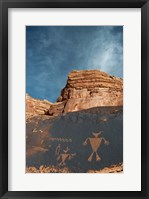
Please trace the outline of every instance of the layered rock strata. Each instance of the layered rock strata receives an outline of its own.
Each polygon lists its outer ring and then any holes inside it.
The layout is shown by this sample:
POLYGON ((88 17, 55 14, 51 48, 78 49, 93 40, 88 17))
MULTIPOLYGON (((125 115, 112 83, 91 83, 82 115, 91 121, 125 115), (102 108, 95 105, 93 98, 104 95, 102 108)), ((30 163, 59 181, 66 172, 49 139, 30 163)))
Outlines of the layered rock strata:
POLYGON ((44 100, 40 100, 33 98, 27 94, 26 95, 26 117, 28 118, 32 116, 39 115, 43 115, 47 114, 52 104, 53 103, 48 102, 50 101, 44 100))
POLYGON ((123 104, 123 79, 108 75, 107 73, 97 70, 83 70, 81 71, 72 71, 68 76, 67 84, 66 84, 65 88, 61 91, 61 95, 58 98, 57 102, 53 105, 51 105, 49 111, 49 115, 58 115, 62 113, 72 112, 74 111, 78 111, 94 107, 113 106, 122 106, 123 104))

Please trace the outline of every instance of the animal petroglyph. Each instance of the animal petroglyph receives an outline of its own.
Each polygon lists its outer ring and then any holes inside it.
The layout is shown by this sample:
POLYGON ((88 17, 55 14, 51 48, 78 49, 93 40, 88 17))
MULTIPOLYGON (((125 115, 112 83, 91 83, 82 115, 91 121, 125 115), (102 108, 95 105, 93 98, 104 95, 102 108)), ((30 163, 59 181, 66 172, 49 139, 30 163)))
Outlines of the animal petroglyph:
POLYGON ((68 153, 69 149, 68 147, 62 151, 65 153, 60 154, 58 158, 56 159, 61 161, 59 164, 59 166, 65 166, 66 164, 66 160, 70 160, 75 156, 77 155, 75 153, 73 154, 68 153))
POLYGON ((42 134, 43 133, 49 132, 48 131, 50 127, 50 125, 47 125, 49 126, 45 126, 47 127, 43 129, 39 129, 41 128, 36 126, 36 128, 32 129, 32 132, 37 133, 37 132, 42 134))
POLYGON ((91 162, 93 158, 94 153, 96 156, 96 161, 100 161, 101 159, 97 152, 100 146, 102 141, 104 141, 104 144, 108 145, 109 143, 106 139, 102 137, 100 139, 99 135, 103 132, 101 131, 98 133, 91 133, 95 136, 92 138, 90 138, 90 137, 85 140, 83 144, 85 146, 89 143, 91 145, 92 149, 93 152, 91 154, 88 159, 89 162, 91 162))

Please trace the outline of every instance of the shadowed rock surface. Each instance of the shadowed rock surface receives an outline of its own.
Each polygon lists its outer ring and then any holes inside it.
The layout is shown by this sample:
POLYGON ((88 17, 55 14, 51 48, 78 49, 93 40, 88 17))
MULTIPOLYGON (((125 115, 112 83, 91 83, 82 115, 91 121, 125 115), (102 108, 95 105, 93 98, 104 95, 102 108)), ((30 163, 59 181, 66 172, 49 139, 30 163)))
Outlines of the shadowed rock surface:
POLYGON ((90 109, 76 112, 68 113, 58 117, 50 117, 45 115, 41 116, 36 116, 28 119, 27 126, 27 145, 26 149, 27 159, 27 167, 35 167, 38 169, 42 165, 49 167, 51 164, 61 169, 65 167, 69 168, 69 172, 86 172, 89 170, 99 170, 109 166, 123 162, 123 107, 98 107, 90 109), (98 148, 98 138, 102 138, 100 146, 98 148), (97 149, 97 154, 92 152, 97 149), (102 131, 100 135, 95 134, 102 131), (91 143, 90 138, 94 138, 91 143), (97 137, 95 139, 94 133, 97 137), (92 142, 93 146, 90 146, 92 142))

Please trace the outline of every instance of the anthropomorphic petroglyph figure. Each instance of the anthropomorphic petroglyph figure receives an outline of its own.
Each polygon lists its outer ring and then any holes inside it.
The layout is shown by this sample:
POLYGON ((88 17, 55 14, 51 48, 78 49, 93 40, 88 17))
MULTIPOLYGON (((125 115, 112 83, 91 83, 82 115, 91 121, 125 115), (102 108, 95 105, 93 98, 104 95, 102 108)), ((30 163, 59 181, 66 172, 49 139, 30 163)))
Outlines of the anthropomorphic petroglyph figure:
POLYGON ((62 166, 66 165, 66 160, 69 160, 73 158, 76 154, 70 154, 68 153, 69 149, 68 147, 62 151, 65 153, 60 154, 57 160, 60 160, 61 158, 61 163, 60 161, 59 166, 62 166))
POLYGON ((99 133, 91 133, 95 136, 92 138, 90 138, 90 137, 85 140, 83 144, 85 146, 89 143, 91 145, 92 149, 93 152, 91 154, 88 159, 89 162, 91 162, 94 154, 96 155, 96 161, 100 161, 101 159, 97 152, 100 146, 102 141, 104 141, 104 144, 108 145, 109 143, 105 138, 101 137, 98 136, 104 131, 100 131, 99 133))

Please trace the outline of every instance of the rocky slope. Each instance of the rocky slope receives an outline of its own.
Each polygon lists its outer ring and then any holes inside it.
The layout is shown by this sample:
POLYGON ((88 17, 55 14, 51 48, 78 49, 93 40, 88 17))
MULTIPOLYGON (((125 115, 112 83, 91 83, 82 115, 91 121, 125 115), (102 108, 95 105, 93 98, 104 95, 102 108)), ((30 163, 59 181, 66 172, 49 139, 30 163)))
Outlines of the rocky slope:
POLYGON ((61 92, 61 94, 58 98, 57 103, 53 104, 50 108, 49 111, 49 115, 60 115, 60 114, 69 112, 78 111, 94 107, 109 106, 122 106, 123 104, 123 79, 108 75, 107 73, 99 71, 100 70, 83 70, 81 71, 72 71, 68 76, 68 78, 67 83, 65 87, 61 92))
MULTIPOLYGON (((42 164, 39 168, 33 167, 27 167, 26 169, 26 173, 71 173, 71 169, 70 171, 68 167, 66 167, 60 168, 53 165, 52 165, 49 167, 47 167, 43 165, 42 164)), ((109 166, 111 167, 106 167, 100 170, 88 170, 87 173, 122 173, 123 171, 123 165, 122 163, 118 163, 120 164, 109 166)))
POLYGON ((27 119, 33 116, 38 115, 45 115, 48 111, 49 109, 52 104, 53 103, 48 102, 50 101, 44 100, 40 100, 33 98, 27 94, 26 95, 26 117, 27 119))

